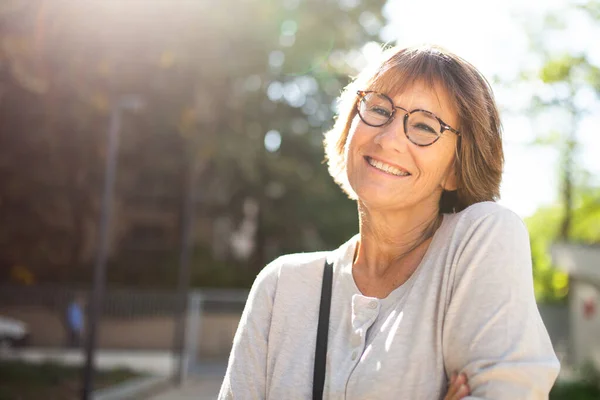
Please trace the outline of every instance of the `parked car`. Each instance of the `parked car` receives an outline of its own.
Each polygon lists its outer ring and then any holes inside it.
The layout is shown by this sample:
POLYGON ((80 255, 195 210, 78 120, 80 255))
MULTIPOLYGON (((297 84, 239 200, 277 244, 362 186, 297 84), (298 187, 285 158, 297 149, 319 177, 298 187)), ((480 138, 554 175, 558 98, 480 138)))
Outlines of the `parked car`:
POLYGON ((24 346, 28 343, 30 335, 29 329, 26 323, 15 319, 2 316, 0 316, 0 348, 8 348, 24 346))

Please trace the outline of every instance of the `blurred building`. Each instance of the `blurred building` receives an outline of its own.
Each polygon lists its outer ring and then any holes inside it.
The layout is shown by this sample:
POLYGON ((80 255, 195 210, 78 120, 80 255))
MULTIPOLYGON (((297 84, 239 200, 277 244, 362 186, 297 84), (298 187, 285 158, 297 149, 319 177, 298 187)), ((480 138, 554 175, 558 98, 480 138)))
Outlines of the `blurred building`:
POLYGON ((569 302, 570 348, 569 358, 573 365, 578 366, 591 362, 600 371, 600 246, 577 244, 558 243, 552 246, 553 263, 568 272, 570 280, 569 302))
MULTIPOLYGON (((185 199, 187 195, 184 182, 186 175, 184 161, 173 156, 181 153, 181 149, 173 148, 180 145, 167 134, 162 142, 138 150, 139 135, 132 135, 128 138, 124 133, 123 138, 122 154, 118 171, 118 181, 114 199, 109 250, 111 258, 126 254, 148 259, 160 254, 179 252, 185 199)), ((238 228, 244 224, 244 207, 240 205, 238 213, 232 205, 232 190, 227 183, 206 180, 203 173, 197 180, 195 188, 195 206, 193 232, 194 243, 209 245, 215 255, 224 259, 235 256, 235 244, 228 242, 238 228)), ((97 249, 98 217, 89 219, 79 261, 88 262, 93 260, 97 249)))

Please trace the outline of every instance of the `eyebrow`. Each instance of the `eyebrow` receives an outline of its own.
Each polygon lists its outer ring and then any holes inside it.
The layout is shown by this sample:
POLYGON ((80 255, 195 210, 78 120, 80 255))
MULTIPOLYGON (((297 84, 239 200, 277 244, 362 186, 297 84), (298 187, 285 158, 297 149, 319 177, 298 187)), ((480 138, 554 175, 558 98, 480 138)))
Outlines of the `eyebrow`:
MULTIPOLYGON (((429 107, 420 107, 422 106, 415 107, 410 110, 404 107, 398 105, 398 103, 393 97, 386 93, 382 93, 384 94, 391 99, 394 106, 394 107, 403 109, 404 110, 409 112, 413 112, 419 110, 427 111, 428 112, 434 115, 443 120, 449 119, 449 117, 448 116, 444 117, 441 116, 441 110, 436 112, 432 111, 429 107)), ((441 107, 441 102, 436 90, 434 90, 435 95, 438 102, 441 107)))
POLYGON ((393 102, 394 108, 398 108, 408 112, 408 113, 412 113, 416 111, 424 111, 431 114, 432 115, 441 119, 444 120, 439 114, 429 110, 428 108, 418 107, 411 109, 410 110, 403 107, 399 106, 394 103, 393 102))

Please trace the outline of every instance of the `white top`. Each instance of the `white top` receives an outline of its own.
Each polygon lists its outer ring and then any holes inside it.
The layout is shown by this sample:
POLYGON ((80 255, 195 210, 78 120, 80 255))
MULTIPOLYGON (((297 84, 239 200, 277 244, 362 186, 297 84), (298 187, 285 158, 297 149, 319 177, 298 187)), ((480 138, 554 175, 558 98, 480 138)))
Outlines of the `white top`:
POLYGON ((535 303, 528 233, 521 219, 514 213, 492 202, 476 204, 457 214, 445 214, 420 265, 409 279, 384 299, 363 296, 355 284, 352 273, 352 262, 358 235, 334 251, 287 255, 272 262, 259 274, 252 288, 235 337, 226 375, 218 399, 311 399, 315 347, 323 268, 326 258, 334 263, 333 284, 324 399, 442 399, 447 390, 447 381, 452 372, 466 372, 472 395, 466 399, 546 399, 559 371, 559 364, 535 303))

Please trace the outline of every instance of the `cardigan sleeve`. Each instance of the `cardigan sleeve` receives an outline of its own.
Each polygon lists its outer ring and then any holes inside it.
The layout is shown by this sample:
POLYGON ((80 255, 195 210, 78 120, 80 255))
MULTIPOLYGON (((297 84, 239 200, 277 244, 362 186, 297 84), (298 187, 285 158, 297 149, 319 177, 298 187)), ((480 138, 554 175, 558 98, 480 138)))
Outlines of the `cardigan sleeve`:
POLYGON ((278 275, 275 261, 262 270, 254 281, 251 289, 234 338, 226 373, 218 396, 218 400, 243 399, 266 399, 267 347, 274 295, 276 290, 278 275))
POLYGON ((445 367, 448 374, 461 371, 467 375, 472 394, 465 399, 546 399, 559 371, 559 364, 536 304, 533 290, 532 267, 528 233, 521 219, 509 210, 502 210, 476 218, 468 225, 452 263, 451 295, 444 321, 443 334, 443 350, 445 367))

